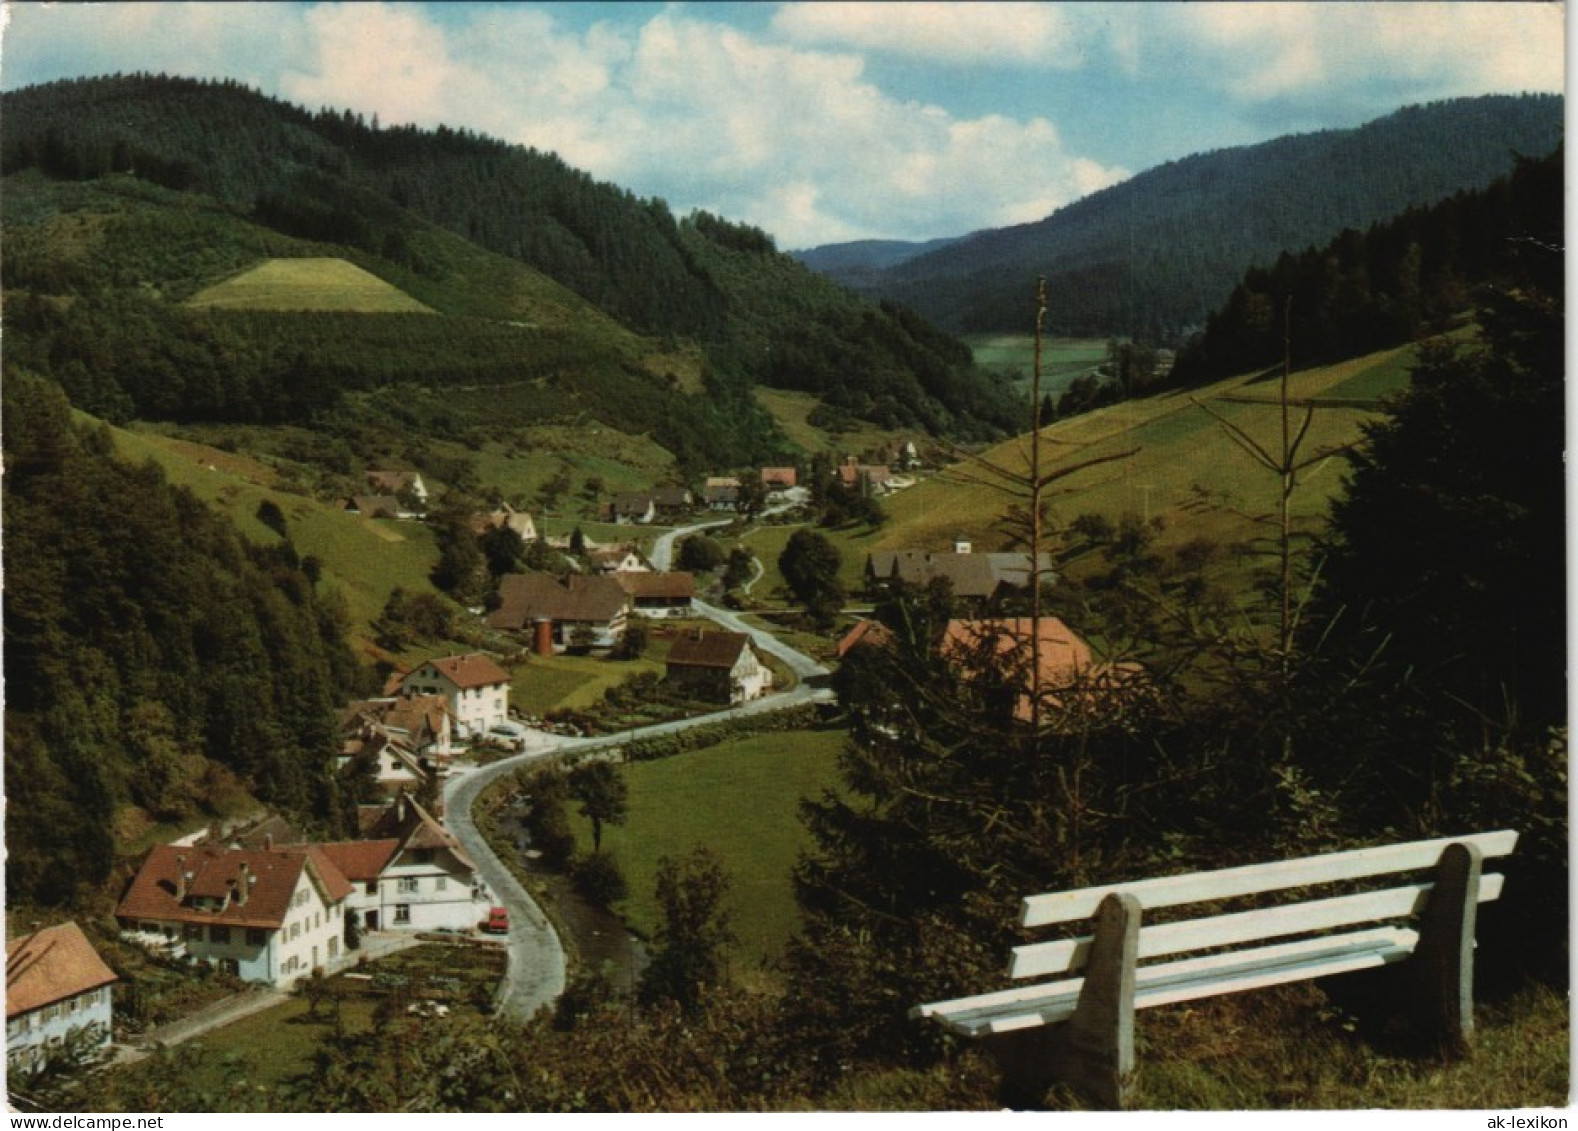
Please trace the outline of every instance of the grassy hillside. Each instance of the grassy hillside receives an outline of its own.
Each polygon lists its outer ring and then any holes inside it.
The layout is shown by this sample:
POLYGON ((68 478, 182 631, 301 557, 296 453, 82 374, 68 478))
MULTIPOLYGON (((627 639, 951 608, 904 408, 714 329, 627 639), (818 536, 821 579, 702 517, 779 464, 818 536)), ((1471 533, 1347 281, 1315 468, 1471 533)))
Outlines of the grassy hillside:
MULTIPOLYGON (((1228 439, 1221 426, 1198 402, 1203 402, 1267 445, 1280 443, 1276 384, 1241 375, 1191 393, 1175 392, 1109 406, 1044 429, 1043 463, 1046 470, 1136 448, 1130 458, 1082 470, 1048 488, 1049 514, 1063 526, 1082 513, 1093 512, 1115 520, 1127 513, 1163 521, 1161 542, 1174 545, 1199 537, 1228 545, 1243 545, 1261 534, 1256 518, 1274 512, 1278 482, 1228 439)), ((982 471, 961 463, 885 501, 891 519, 872 542, 875 549, 946 548, 955 534, 969 535, 979 548, 996 548, 1005 540, 996 525, 1009 500, 982 471)), ((1303 452, 1310 454, 1357 441, 1362 423, 1375 415, 1381 396, 1404 386, 1414 351, 1411 346, 1293 374, 1290 389, 1294 399, 1333 402, 1317 409, 1303 452)), ((1304 530, 1323 524, 1328 502, 1342 488, 1343 460, 1335 455, 1304 472, 1294 500, 1296 520, 1304 530)), ((1020 437, 984 452, 982 457, 1020 472, 1028 466, 1028 442, 1020 437)))
POLYGON ((415 312, 434 313, 432 309, 368 272, 342 259, 326 258, 271 259, 228 280, 205 288, 186 302, 190 307, 214 309, 308 310, 348 311, 363 313, 415 312))

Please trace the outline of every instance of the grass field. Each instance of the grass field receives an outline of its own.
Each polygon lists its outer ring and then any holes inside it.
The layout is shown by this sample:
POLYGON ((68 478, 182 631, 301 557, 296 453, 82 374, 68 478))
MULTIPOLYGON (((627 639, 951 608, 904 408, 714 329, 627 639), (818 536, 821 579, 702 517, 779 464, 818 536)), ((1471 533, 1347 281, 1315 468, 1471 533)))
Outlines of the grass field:
POLYGON ((186 305, 216 309, 343 311, 366 313, 412 312, 435 313, 431 308, 361 268, 338 258, 304 258, 296 259, 272 259, 195 294, 186 305))
MULTIPOLYGON (((1191 393, 1179 392, 1113 405, 1054 425, 1044 430, 1043 471, 1133 449, 1128 458, 1083 469, 1051 485, 1045 495, 1053 520, 1063 525, 1086 511, 1116 519, 1126 514, 1163 519, 1162 544, 1178 544, 1199 536, 1227 545, 1244 544, 1264 532, 1256 517, 1274 512, 1278 482, 1228 439, 1220 424, 1198 402, 1204 402, 1269 447, 1278 443, 1277 384, 1239 377, 1191 393)), ((955 533, 967 534, 984 550, 1004 544, 996 525, 1010 500, 980 472, 961 464, 885 501, 891 519, 873 541, 873 549, 945 548, 955 533)), ((1394 349, 1335 365, 1294 373, 1290 391, 1295 398, 1375 398, 1404 386, 1412 349, 1394 349)), ((1295 519, 1304 530, 1323 525, 1330 499, 1340 491, 1345 463, 1335 453, 1303 472, 1294 499, 1295 519)), ((1310 455, 1359 440, 1361 423, 1376 416, 1372 409, 1344 406, 1318 409, 1301 454, 1310 455)), ((1021 436, 984 454, 988 459, 1021 471, 1028 466, 1028 441, 1021 436)))
MULTIPOLYGON (((1091 371, 1106 360, 1108 343, 1104 339, 1044 338, 1042 353, 1042 392, 1057 397, 1079 376, 1091 371)), ((1028 396, 1034 364, 1034 339, 1033 335, 991 334, 964 336, 976 363, 986 368, 1009 374, 1016 378, 1015 388, 1028 396)))
POLYGON ((808 453, 856 453, 889 444, 900 435, 865 423, 853 430, 834 433, 809 422, 808 417, 821 403, 819 398, 809 393, 759 387, 755 391, 757 400, 779 423, 790 440, 808 453))
MULTIPOLYGON (((684 854, 703 843, 717 853, 732 878, 728 906, 736 938, 734 961, 750 966, 778 954, 799 923, 789 872, 800 851, 810 846, 809 835, 799 821, 797 807, 801 797, 816 796, 837 782, 836 757, 847 736, 840 729, 761 734, 657 761, 632 764, 623 770, 629 786, 630 812, 626 825, 604 828, 604 848, 616 854, 632 896, 618 909, 638 932, 649 936, 656 923, 653 891, 658 858, 684 854)), ((591 851, 590 822, 573 817, 581 851, 591 851)))
POLYGON ((298 495, 269 490, 257 480, 268 480, 266 465, 214 449, 150 433, 114 430, 117 454, 133 463, 151 459, 163 468, 170 481, 188 488, 230 518, 247 539, 266 545, 278 540, 278 535, 255 517, 260 503, 267 498, 279 505, 298 551, 320 558, 325 583, 343 592, 353 625, 365 626, 378 616, 395 586, 412 592, 432 589, 428 574, 439 555, 432 531, 420 522, 365 519, 298 495))
POLYGON ((764 525, 751 530, 739 540, 759 558, 764 570, 763 577, 753 586, 750 595, 752 603, 764 605, 784 605, 786 598, 779 592, 785 584, 776 562, 797 530, 808 529, 823 534, 840 552, 840 578, 848 595, 858 594, 863 587, 865 560, 871 549, 876 548, 884 531, 874 532, 864 525, 843 529, 831 529, 802 525, 764 525))

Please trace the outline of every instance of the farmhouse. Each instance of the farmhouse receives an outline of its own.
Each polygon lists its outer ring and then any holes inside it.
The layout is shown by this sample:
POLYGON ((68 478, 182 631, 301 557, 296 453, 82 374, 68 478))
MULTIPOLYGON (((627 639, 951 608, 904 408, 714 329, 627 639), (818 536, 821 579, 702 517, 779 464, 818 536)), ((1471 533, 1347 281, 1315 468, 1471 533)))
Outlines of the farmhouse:
POLYGON ((118 980, 74 921, 8 940, 6 948, 7 1065, 12 1072, 33 1067, 54 1046, 80 1032, 98 1049, 111 1043, 112 985, 118 980))
POLYGON ((668 572, 622 573, 615 576, 632 601, 632 613, 646 617, 663 617, 684 616, 690 613, 695 590, 695 574, 685 571, 668 572))
POLYGON ((651 494, 657 518, 670 520, 682 517, 690 512, 694 505, 694 498, 691 492, 683 487, 661 487, 653 490, 651 494))
POLYGON ((584 645, 596 648, 614 647, 623 636, 631 600, 618 580, 612 577, 571 575, 562 581, 546 573, 508 574, 499 580, 499 607, 487 616, 486 625, 497 630, 532 633, 536 649, 558 651, 584 645))
MULTIPOLYGON (((868 589, 877 590, 894 581, 922 588, 936 578, 945 578, 951 583, 953 595, 964 600, 992 601, 1010 591, 1025 589, 1030 584, 1031 558, 1027 553, 973 553, 967 549, 947 553, 912 550, 875 552, 869 555, 865 572, 868 589)), ((1040 555, 1040 578, 1043 585, 1055 579, 1052 554, 1044 553, 1040 555)))
POLYGON ((588 555, 589 563, 594 571, 601 574, 614 574, 646 571, 648 568, 635 551, 626 547, 607 547, 591 551, 588 555))
POLYGON ((311 846, 241 849, 160 845, 150 851, 114 913, 125 931, 137 940, 159 942, 195 960, 216 965, 246 980, 285 987, 317 967, 332 968, 342 959, 345 905, 352 886, 322 852, 311 846))
POLYGON ((515 533, 523 542, 531 542, 537 540, 538 534, 534 521, 529 514, 516 510, 507 503, 501 503, 490 511, 481 511, 472 516, 470 526, 474 533, 481 535, 500 529, 508 529, 515 533))
POLYGON ((605 517, 619 524, 650 524, 656 516, 656 506, 651 493, 635 492, 622 492, 616 494, 606 508, 605 517))
POLYGON ((400 693, 405 696, 439 695, 443 697, 455 729, 460 737, 479 737, 490 727, 507 720, 510 677, 497 663, 483 653, 471 653, 426 661, 400 680, 400 693))
POLYGON ((740 480, 736 477, 708 477, 705 481, 702 492, 702 501, 710 510, 731 510, 737 507, 741 490, 740 480))
POLYGON ((762 467, 760 471, 760 479, 764 488, 769 491, 780 491, 795 487, 797 483, 797 470, 793 467, 762 467))
POLYGON ((747 634, 722 631, 699 630, 684 635, 674 641, 667 658, 666 680, 704 698, 735 704, 761 697, 772 689, 772 672, 760 661, 747 634))
POLYGON ((1043 704, 1057 711, 1107 710, 1146 691, 1149 685, 1139 665, 1096 663, 1087 643, 1057 617, 1042 617, 1037 635, 1032 618, 949 620, 937 649, 948 660, 980 670, 994 669, 1012 697, 1012 717, 1023 723, 1033 719, 1031 706, 1033 653, 1039 652, 1039 685, 1043 693, 1043 704), (1039 648, 1032 649, 1032 639, 1039 635, 1039 648))
POLYGON ((474 864, 457 840, 414 800, 401 796, 395 800, 388 817, 379 824, 379 838, 317 845, 354 887, 347 901, 347 914, 355 916, 359 925, 368 930, 393 929, 425 930, 462 929, 475 924, 486 906, 478 897, 474 864))
POLYGON ((409 497, 424 507, 428 500, 428 492, 420 474, 414 471, 384 470, 369 470, 366 475, 366 482, 380 494, 401 497, 409 497))
POLYGON ((361 495, 348 497, 341 503, 347 512, 366 518, 376 518, 395 519, 408 516, 396 497, 388 495, 361 495))

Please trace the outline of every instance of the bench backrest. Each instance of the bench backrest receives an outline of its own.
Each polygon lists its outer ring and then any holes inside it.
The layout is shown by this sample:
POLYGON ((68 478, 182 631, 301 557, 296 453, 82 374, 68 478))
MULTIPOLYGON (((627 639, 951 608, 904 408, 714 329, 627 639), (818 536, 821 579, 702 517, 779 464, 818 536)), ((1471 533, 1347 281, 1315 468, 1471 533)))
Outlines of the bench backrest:
MULTIPOLYGON (((1510 855, 1519 834, 1507 830, 1332 853, 1309 858, 1031 896, 1023 901, 1021 923, 1028 928, 1089 919, 1106 896, 1116 893, 1133 895, 1144 909, 1173 907, 1430 869, 1450 844, 1473 844, 1486 859, 1510 855)), ((1385 889, 1141 927, 1139 939, 1139 959, 1410 917, 1421 910, 1433 884, 1422 881, 1385 889)), ((1092 939, 1087 937, 1018 946, 1013 953, 1010 975, 1018 980, 1082 970, 1092 939)), ((1485 873, 1480 880, 1479 902, 1499 897, 1503 876, 1485 873)))

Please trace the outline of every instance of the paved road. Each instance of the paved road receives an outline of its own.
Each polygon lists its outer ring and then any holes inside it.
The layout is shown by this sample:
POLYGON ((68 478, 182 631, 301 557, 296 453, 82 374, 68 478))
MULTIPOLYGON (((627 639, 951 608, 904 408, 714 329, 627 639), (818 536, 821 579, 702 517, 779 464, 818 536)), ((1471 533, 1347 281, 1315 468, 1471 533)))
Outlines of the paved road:
POLYGON ((658 537, 654 542, 648 559, 655 571, 669 571, 672 567, 673 549, 678 540, 702 530, 730 525, 735 519, 730 518, 710 521, 676 528, 658 537))
POLYGON ((696 601, 696 612, 732 630, 748 633, 762 648, 785 662, 802 681, 794 689, 706 715, 657 724, 594 739, 577 739, 546 735, 534 740, 531 750, 451 777, 445 784, 446 825, 476 862, 479 877, 494 893, 496 901, 509 909, 511 922, 506 973, 496 999, 499 1015, 523 1021, 561 996, 566 980, 564 948, 543 911, 477 830, 471 810, 479 794, 496 779, 556 753, 605 751, 638 739, 674 733, 716 721, 786 709, 806 703, 833 701, 833 691, 810 680, 828 673, 823 665, 727 612, 696 601))

